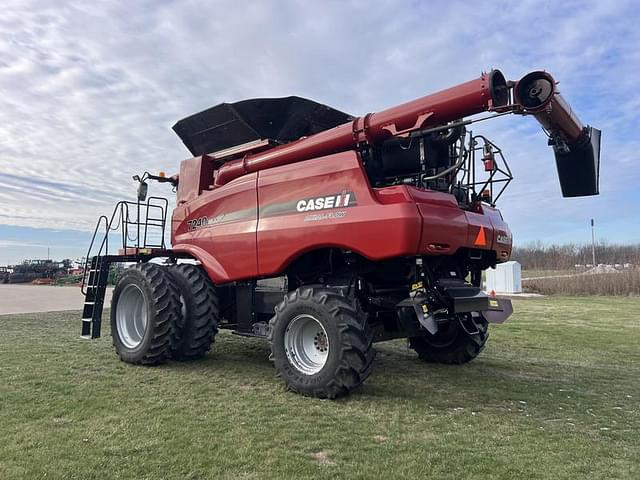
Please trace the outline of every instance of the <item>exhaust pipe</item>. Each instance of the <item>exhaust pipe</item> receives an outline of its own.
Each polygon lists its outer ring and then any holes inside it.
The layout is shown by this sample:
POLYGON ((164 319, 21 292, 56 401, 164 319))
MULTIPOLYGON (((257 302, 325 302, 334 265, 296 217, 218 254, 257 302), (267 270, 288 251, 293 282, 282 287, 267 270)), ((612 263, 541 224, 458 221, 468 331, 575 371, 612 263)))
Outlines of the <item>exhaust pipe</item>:
POLYGON ((589 126, 584 126, 568 104, 557 90, 555 81, 549 73, 542 71, 535 71, 526 75, 514 85, 514 100, 521 110, 520 114, 532 114, 549 135, 549 145, 553 147, 563 197, 572 197, 597 195, 599 191, 600 130, 589 126))

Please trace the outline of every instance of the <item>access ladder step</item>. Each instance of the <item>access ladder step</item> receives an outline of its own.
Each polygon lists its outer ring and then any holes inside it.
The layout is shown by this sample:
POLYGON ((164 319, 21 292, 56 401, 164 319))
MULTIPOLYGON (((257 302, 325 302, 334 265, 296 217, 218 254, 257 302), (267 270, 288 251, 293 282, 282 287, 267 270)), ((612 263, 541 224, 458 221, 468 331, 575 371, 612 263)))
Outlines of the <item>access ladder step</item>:
POLYGON ((111 261, 105 257, 94 256, 91 261, 84 305, 83 305, 81 334, 82 338, 89 339, 99 338, 101 334, 101 327, 102 313, 108 278, 109 269, 111 261))

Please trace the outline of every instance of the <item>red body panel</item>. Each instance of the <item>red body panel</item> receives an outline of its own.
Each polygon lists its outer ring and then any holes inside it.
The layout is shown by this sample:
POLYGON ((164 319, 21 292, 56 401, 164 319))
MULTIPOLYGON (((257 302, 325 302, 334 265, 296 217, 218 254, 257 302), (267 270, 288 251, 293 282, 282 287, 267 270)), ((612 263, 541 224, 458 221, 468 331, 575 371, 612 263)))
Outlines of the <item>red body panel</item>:
POLYGON ((200 260, 210 276, 215 282, 222 283, 233 280, 255 276, 257 272, 256 243, 257 213, 257 174, 250 174, 235 180, 221 188, 204 192, 198 197, 190 202, 177 206, 172 216, 172 243, 174 251, 188 253, 200 260))
POLYGON ((420 255, 450 255, 463 247, 495 250, 499 261, 507 260, 511 250, 511 233, 497 210, 483 206, 480 212, 471 212, 460 209, 453 195, 406 186, 394 186, 377 189, 371 188, 358 155, 353 150, 293 164, 276 167, 243 176, 224 185, 203 193, 195 199, 176 208, 172 222, 174 251, 189 253, 202 262, 210 276, 217 284, 236 280, 278 275, 297 257, 311 250, 332 247, 353 251, 371 260, 420 255), (482 243, 477 242, 481 226, 484 231, 482 243))
POLYGON ((212 159, 209 155, 204 155, 182 161, 180 167, 180 171, 179 175, 180 181, 178 185, 177 196, 177 204, 180 205, 186 202, 196 199, 202 192, 210 187, 213 177, 213 170, 212 159))
POLYGON ((371 188, 356 153, 351 151, 275 168, 259 172, 258 189, 260 219, 258 223, 258 253, 259 275, 266 276, 278 274, 293 259, 303 253, 317 248, 336 247, 354 251, 367 258, 374 260, 415 254, 419 243, 421 220, 415 204, 407 203, 380 204, 371 188), (344 196, 348 193, 350 206, 299 212, 296 208, 298 201, 312 198, 344 196))

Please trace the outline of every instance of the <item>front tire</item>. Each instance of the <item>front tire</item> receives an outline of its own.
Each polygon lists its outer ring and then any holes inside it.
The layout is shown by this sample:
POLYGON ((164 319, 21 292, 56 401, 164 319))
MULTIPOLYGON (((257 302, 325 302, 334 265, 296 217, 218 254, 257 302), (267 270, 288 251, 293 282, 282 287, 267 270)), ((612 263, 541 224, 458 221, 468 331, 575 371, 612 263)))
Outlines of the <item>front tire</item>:
MULTIPOLYGON (((458 318, 450 320, 445 326, 440 326, 435 336, 427 333, 421 336, 409 338, 409 345, 418 355, 421 360, 429 363, 452 364, 462 364, 467 363, 474 359, 481 353, 485 346, 489 335, 487 321, 481 316, 473 316, 473 323, 477 328, 477 332, 467 332, 458 318)), ((467 317, 463 320, 468 323, 472 320, 467 317)), ((462 314, 467 316, 472 314, 462 314)))
POLYGON ((171 334, 180 315, 180 304, 178 292, 164 268, 156 264, 142 263, 126 270, 115 287, 111 304, 111 333, 116 353, 126 363, 152 365, 162 363, 169 357, 171 334))
POLYGON ((172 338, 171 347, 171 357, 176 360, 190 360, 204 357, 211 347, 218 331, 218 322, 220 313, 218 297, 211 281, 202 268, 192 264, 180 264, 169 266, 168 270, 180 292, 180 300, 182 305, 180 317, 172 338))
POLYGON ((283 378, 287 389, 308 396, 332 399, 346 395, 361 385, 371 372, 375 353, 372 345, 373 334, 362 311, 355 300, 344 296, 335 290, 319 287, 301 287, 287 294, 282 302, 276 308, 276 313, 270 322, 271 357, 278 376, 283 378))

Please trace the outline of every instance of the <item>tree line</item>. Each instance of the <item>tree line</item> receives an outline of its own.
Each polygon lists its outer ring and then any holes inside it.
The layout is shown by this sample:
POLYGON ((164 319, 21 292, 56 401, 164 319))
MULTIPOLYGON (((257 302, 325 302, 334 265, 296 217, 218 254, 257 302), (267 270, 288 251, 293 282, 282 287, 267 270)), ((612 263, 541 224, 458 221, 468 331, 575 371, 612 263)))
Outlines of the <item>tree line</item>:
MULTIPOLYGON (((579 244, 547 245, 539 241, 528 245, 514 247, 511 259, 520 262, 523 269, 534 270, 567 270, 574 269, 576 265, 583 265, 592 264, 592 246, 588 244, 579 244)), ((595 245, 596 264, 623 265, 629 263, 636 267, 640 265, 640 244, 625 245, 608 243, 603 241, 595 245)))

